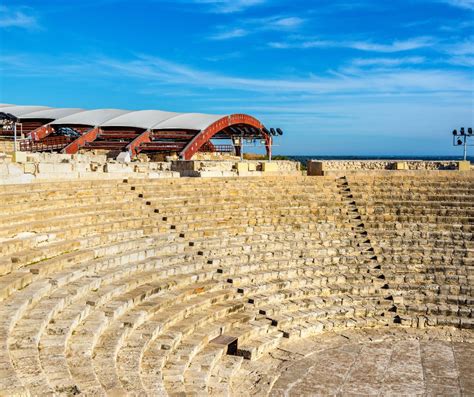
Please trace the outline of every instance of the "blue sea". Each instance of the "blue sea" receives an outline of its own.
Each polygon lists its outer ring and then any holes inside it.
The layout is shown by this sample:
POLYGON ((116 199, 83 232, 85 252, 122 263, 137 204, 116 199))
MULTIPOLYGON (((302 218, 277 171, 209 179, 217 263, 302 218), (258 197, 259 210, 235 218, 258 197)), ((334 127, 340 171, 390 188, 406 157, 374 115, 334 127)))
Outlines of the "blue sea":
MULTIPOLYGON (((396 156, 338 156, 316 155, 306 155, 302 156, 284 155, 292 160, 302 162, 300 163, 306 164, 307 161, 312 159, 319 160, 413 160, 436 161, 458 161, 463 160, 462 156, 396 156)), ((467 160, 474 162, 474 156, 468 156, 467 160)))

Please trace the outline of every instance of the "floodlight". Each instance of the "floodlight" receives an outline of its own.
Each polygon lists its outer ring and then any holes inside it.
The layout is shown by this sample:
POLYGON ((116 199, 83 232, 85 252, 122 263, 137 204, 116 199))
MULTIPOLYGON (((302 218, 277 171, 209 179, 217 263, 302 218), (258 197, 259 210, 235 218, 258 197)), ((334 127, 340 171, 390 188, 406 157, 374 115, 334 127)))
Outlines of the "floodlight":
POLYGON ((465 135, 465 131, 464 127, 461 127, 460 130, 460 135, 465 135))
POLYGON ((457 141, 457 145, 462 145, 462 143, 463 143, 461 139, 458 139, 457 141))
POLYGON ((455 128, 452 133, 454 137, 455 136, 457 135, 457 131, 455 128))
POLYGON ((262 130, 266 135, 270 135, 270 131, 265 127, 263 127, 262 130))
POLYGON ((279 128, 276 128, 277 133, 281 136, 282 134, 283 136, 283 131, 279 128))
POLYGON ((468 130, 468 134, 471 135, 473 134, 473 131, 471 127, 469 127, 468 130))
POLYGON ((271 135, 276 136, 277 133, 276 132, 274 128, 270 128, 270 131, 271 135))

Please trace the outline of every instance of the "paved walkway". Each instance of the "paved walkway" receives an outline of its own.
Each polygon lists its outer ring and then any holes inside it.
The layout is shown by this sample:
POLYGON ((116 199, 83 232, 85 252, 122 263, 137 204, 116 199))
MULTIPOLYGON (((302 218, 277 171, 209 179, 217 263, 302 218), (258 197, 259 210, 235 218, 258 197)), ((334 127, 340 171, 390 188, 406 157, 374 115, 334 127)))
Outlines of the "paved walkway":
POLYGON ((439 333, 432 334, 415 330, 396 332, 380 330, 364 332, 358 331, 347 332, 327 338, 328 347, 324 349, 324 339, 303 341, 288 344, 286 351, 293 355, 303 352, 305 344, 307 353, 304 358, 289 363, 274 384, 269 394, 273 396, 358 395, 389 395, 474 396, 474 344, 469 332, 462 337, 451 338, 439 333), (310 349, 316 350, 312 354, 310 349), (443 340, 438 338, 452 339, 443 340))

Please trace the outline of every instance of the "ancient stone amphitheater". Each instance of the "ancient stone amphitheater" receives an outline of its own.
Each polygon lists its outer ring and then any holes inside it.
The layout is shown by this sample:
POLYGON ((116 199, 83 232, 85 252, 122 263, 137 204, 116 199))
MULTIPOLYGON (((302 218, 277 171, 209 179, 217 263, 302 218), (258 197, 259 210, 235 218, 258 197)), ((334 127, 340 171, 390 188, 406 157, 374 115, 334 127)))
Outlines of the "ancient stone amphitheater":
POLYGON ((0 248, 0 394, 5 395, 255 395, 474 395, 473 288, 474 177, 470 173, 448 172, 429 176, 365 175, 310 177, 196 178, 77 181, 0 186, 1 206, 0 248))

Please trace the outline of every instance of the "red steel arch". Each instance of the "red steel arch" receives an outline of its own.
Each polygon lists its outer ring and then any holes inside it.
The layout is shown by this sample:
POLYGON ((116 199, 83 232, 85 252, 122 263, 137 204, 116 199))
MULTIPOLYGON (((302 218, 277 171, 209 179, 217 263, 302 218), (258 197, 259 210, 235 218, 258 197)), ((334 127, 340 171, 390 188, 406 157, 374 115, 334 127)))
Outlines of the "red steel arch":
MULTIPOLYGON (((215 135, 224 129, 230 126, 240 124, 245 124, 257 128, 261 130, 264 126, 259 120, 251 116, 244 114, 232 114, 232 115, 224 117, 216 121, 203 130, 190 141, 179 155, 185 160, 190 160, 195 153, 199 151, 199 149, 215 135)), ((267 155, 271 156, 271 147, 272 141, 271 137, 262 131, 262 136, 265 140, 265 144, 267 155)))

